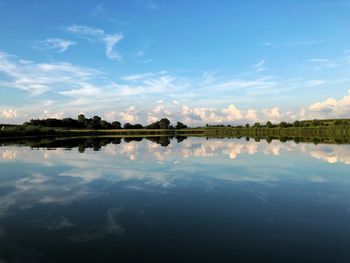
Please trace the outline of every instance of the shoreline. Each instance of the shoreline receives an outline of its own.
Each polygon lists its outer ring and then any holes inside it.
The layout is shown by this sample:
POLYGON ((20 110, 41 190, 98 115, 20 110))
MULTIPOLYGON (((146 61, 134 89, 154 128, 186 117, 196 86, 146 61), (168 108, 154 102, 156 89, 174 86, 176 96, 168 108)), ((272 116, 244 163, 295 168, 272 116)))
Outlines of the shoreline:
POLYGON ((274 128, 256 127, 243 128, 231 127, 217 127, 191 128, 175 130, 163 129, 126 129, 104 130, 70 129, 52 129, 52 133, 32 134, 28 135, 2 136, 0 134, 0 141, 43 139, 47 138, 98 137, 112 137, 121 138, 128 137, 132 138, 139 137, 148 137, 171 136, 171 137, 182 136, 186 137, 195 136, 211 138, 233 138, 239 138, 243 137, 252 138, 256 140, 264 139, 269 140, 274 140, 278 139, 282 141, 287 140, 315 142, 327 141, 335 143, 350 143, 350 125, 341 126, 298 127, 294 127, 282 128, 278 127, 274 128))

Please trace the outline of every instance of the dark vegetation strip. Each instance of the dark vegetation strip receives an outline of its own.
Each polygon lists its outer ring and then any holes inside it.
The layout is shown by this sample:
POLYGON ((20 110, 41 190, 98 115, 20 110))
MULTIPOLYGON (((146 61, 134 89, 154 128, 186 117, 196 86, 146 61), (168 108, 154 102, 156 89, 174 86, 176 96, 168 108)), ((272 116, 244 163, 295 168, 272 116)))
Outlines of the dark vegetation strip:
POLYGON ((164 118, 149 125, 133 124, 127 123, 122 126, 120 122, 116 121, 110 123, 101 119, 98 115, 88 119, 84 115, 80 114, 77 119, 68 118, 62 119, 35 119, 20 125, 4 125, 0 126, 0 137, 1 141, 11 138, 55 137, 108 136, 132 137, 161 136, 195 136, 216 137, 252 137, 258 140, 262 138, 269 140, 274 139, 284 140, 287 138, 297 141, 314 141, 312 142, 326 141, 330 143, 349 143, 350 133, 350 119, 344 119, 312 120, 296 121, 292 123, 282 122, 278 124, 274 124, 269 121, 265 124, 261 124, 257 122, 253 125, 248 124, 235 126, 229 125, 207 125, 202 128, 188 128, 185 124, 178 122, 173 126, 168 119, 164 118))
POLYGON ((296 143, 301 142, 311 142, 316 144, 321 143, 346 144, 350 144, 350 126, 320 126, 320 127, 276 128, 234 128, 230 127, 220 128, 207 128, 205 131, 205 136, 215 138, 233 137, 238 138, 244 137, 251 138, 255 139, 255 141, 260 141, 261 139, 265 139, 269 142, 277 139, 283 142, 291 140, 295 141, 296 143))

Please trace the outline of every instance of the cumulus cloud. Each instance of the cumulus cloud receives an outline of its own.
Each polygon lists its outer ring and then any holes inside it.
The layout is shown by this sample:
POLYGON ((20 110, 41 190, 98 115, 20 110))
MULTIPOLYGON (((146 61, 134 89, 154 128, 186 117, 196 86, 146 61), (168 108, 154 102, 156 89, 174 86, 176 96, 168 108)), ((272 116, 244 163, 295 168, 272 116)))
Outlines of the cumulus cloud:
POLYGON ((226 116, 227 121, 230 121, 239 120, 243 118, 243 116, 240 110, 236 108, 236 106, 232 104, 228 106, 228 108, 223 110, 223 113, 227 115, 226 116))
POLYGON ((278 107, 274 107, 270 109, 263 109, 262 111, 265 120, 268 120, 272 122, 279 122, 281 120, 282 116, 278 107))
POLYGON ((305 113, 306 117, 323 118, 339 118, 346 117, 350 116, 350 90, 349 90, 347 95, 338 100, 337 100, 333 98, 329 98, 323 101, 317 102, 309 106, 305 113))
POLYGON ((164 104, 163 100, 158 100, 157 103, 158 105, 151 110, 148 114, 147 119, 147 123, 152 123, 157 121, 163 118, 167 118, 171 120, 172 118, 173 112, 165 105, 164 104))
POLYGON ((257 111, 253 109, 248 109, 244 118, 245 119, 249 122, 254 122, 258 121, 257 111))
POLYGON ((116 120, 117 119, 117 115, 116 111, 111 111, 109 112, 105 112, 104 115, 104 119, 111 122, 116 120))
POLYGON ((189 124, 196 125, 204 125, 205 123, 212 124, 236 124, 234 125, 249 123, 259 122, 263 123, 269 121, 277 123, 283 120, 286 121, 292 121, 296 119, 297 114, 293 111, 289 111, 282 113, 278 107, 266 108, 261 110, 255 109, 241 109, 237 107, 233 104, 229 104, 227 108, 222 109, 218 109, 206 107, 191 107, 187 105, 182 105, 181 108, 180 114, 178 117, 177 112, 173 112, 173 115, 175 115, 175 119, 179 119, 184 121, 189 124))
POLYGON ((85 26, 81 25, 72 25, 68 27, 67 26, 66 30, 81 37, 86 39, 91 42, 96 42, 105 44, 106 48, 106 57, 112 60, 121 60, 122 56, 116 51, 114 49, 115 45, 119 42, 125 37, 122 33, 110 34, 105 33, 104 30, 98 28, 85 26))
MULTIPOLYGON (((13 88, 26 91, 32 95, 40 95, 46 92, 61 101, 61 103, 40 101, 38 96, 35 103, 14 107, 8 105, 0 108, 0 117, 18 122, 33 118, 44 116, 75 116, 82 111, 88 114, 104 116, 110 121, 121 119, 119 121, 147 123, 166 117, 172 120, 178 120, 190 125, 203 125, 207 123, 220 124, 239 124, 270 121, 274 122, 291 121, 296 119, 333 118, 349 116, 349 94, 340 99, 331 98, 308 105, 303 105, 303 109, 297 108, 279 108, 278 104, 269 108, 251 108, 242 103, 250 99, 254 101, 257 94, 272 94, 292 89, 296 86, 308 87, 321 85, 326 82, 318 79, 306 80, 300 79, 282 82, 276 77, 261 77, 256 79, 243 76, 236 76, 231 79, 213 78, 214 72, 208 72, 200 78, 206 80, 208 85, 200 85, 193 83, 189 78, 173 75, 166 71, 149 72, 130 75, 116 79, 111 79, 108 74, 92 68, 83 67, 66 62, 40 63, 17 57, 0 51, 0 74, 5 75, 0 82, 0 87, 4 89, 13 88), (237 97, 232 97, 236 89, 244 95, 237 97), (135 107, 142 110, 136 112, 135 107)), ((77 26, 74 30, 84 36, 95 39, 106 35, 102 29, 82 27, 77 26)))
POLYGON ((138 112, 137 112, 135 107, 133 106, 132 106, 127 109, 127 110, 120 112, 120 116, 123 121, 127 123, 136 123, 138 120, 138 112))
POLYGON ((16 109, 15 109, 9 108, 11 109, 6 109, 1 112, 0 111, 0 115, 2 118, 9 119, 15 119, 18 115, 18 113, 16 109))
POLYGON ((206 123, 213 124, 228 124, 246 122, 251 122, 257 120, 256 110, 253 109, 243 110, 238 109, 234 104, 230 104, 227 108, 222 109, 218 109, 207 107, 195 107, 191 108, 190 106, 186 105, 181 105, 181 116, 183 121, 194 124, 198 125, 202 125, 206 123))
POLYGON ((315 103, 311 105, 310 105, 309 109, 312 111, 317 112, 331 112, 335 110, 333 109, 337 106, 337 102, 336 100, 332 98, 328 98, 327 100, 320 102, 315 103))

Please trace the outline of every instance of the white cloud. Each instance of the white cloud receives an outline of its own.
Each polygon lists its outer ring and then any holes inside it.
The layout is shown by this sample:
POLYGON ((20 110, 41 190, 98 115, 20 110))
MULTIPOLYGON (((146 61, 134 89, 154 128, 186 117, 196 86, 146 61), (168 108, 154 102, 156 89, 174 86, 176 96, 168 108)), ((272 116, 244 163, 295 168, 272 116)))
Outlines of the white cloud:
POLYGON ((313 104, 311 104, 308 108, 303 110, 302 114, 304 118, 314 119, 331 118, 348 118, 350 115, 350 90, 349 90, 347 95, 338 100, 337 100, 333 98, 329 98, 323 101, 317 102, 313 104))
POLYGON ((327 82, 324 80, 309 80, 311 81, 307 81, 306 84, 308 86, 312 87, 316 87, 321 85, 327 82))
POLYGON ((317 71, 317 70, 328 69, 334 68, 340 65, 340 61, 334 60, 336 61, 332 61, 328 59, 322 58, 311 58, 313 59, 309 59, 306 61, 310 63, 313 65, 313 69, 317 71))
POLYGON ((123 80, 130 81, 139 81, 144 80, 151 77, 164 76, 169 72, 162 70, 164 71, 154 72, 149 72, 137 74, 129 75, 122 78, 123 80))
POLYGON ((36 63, 29 61, 24 62, 22 60, 3 52, 0 52, 0 72, 4 73, 9 79, 0 82, 0 86, 7 88, 14 88, 24 90, 36 95, 41 94, 47 91, 60 88, 61 89, 78 85, 77 83, 85 82, 97 77, 100 73, 93 69, 85 68, 73 65, 73 64, 65 62, 51 63, 36 63))
POLYGON ((200 84, 207 85, 214 82, 215 78, 214 78, 216 73, 217 73, 216 69, 215 71, 204 71, 202 74, 202 83, 200 84))
POLYGON ((232 104, 228 106, 228 108, 223 110, 223 112, 226 116, 227 121, 234 121, 239 120, 243 118, 242 112, 238 109, 237 109, 235 105, 232 104))
POLYGON ((58 53, 62 53, 69 49, 72 46, 76 44, 76 42, 68 40, 57 38, 48 38, 45 40, 40 42, 43 49, 52 49, 57 50, 58 53))
POLYGON ((149 112, 148 113, 147 119, 147 123, 152 123, 161 119, 162 118, 170 118, 171 120, 172 112, 172 111, 163 104, 165 103, 161 100, 158 100, 157 103, 158 105, 149 112))
POLYGON ((269 120, 269 121, 277 123, 277 122, 281 121, 282 117, 282 116, 278 107, 274 107, 270 109, 263 109, 262 111, 264 118, 264 120, 269 120))
POLYGON ((123 35, 121 34, 116 34, 112 35, 107 35, 104 39, 104 40, 106 44, 106 55, 109 59, 114 60, 119 60, 121 59, 121 55, 117 52, 113 50, 115 45, 121 40, 123 39, 123 35))
POLYGON ((256 64, 254 65, 254 69, 255 68, 257 72, 261 72, 266 70, 268 69, 264 66, 265 64, 265 60, 261 60, 256 64))
POLYGON ((104 115, 104 119, 111 122, 115 121, 117 119, 117 115, 116 111, 112 111, 110 112, 105 112, 104 115))
POLYGON ((244 118, 245 119, 249 122, 254 122, 258 121, 257 111, 253 109, 249 109, 248 111, 247 109, 247 112, 244 118))
POLYGON ((153 113, 158 114, 170 115, 171 113, 169 109, 168 109, 163 105, 159 105, 155 107, 152 111, 153 113))
POLYGON ((308 62, 321 63, 326 63, 330 61, 328 59, 318 58, 313 58, 315 59, 311 59, 307 60, 308 62))
POLYGON ((65 91, 60 91, 59 94, 77 98, 86 97, 93 97, 98 95, 101 94, 101 89, 94 86, 88 83, 79 83, 79 88, 65 91))
MULTIPOLYGON (((32 95, 38 95, 48 92, 47 96, 56 97, 58 101, 40 101, 40 96, 35 98, 38 102, 31 102, 19 107, 8 106, 0 109, 0 114, 5 110, 4 116, 11 116, 13 121, 25 120, 42 116, 75 116, 81 112, 103 116, 108 116, 109 120, 118 120, 121 116, 123 121, 144 123, 165 117, 174 120, 179 120, 191 125, 203 125, 207 123, 241 124, 247 122, 263 122, 269 120, 275 122, 283 120, 289 121, 298 118, 343 117, 349 114, 349 94, 340 100, 330 99, 304 106, 304 110, 297 109, 278 108, 279 104, 270 103, 271 108, 267 109, 251 108, 247 106, 247 101, 254 102, 261 99, 257 95, 275 94, 296 88, 316 87, 330 81, 315 79, 308 80, 294 79, 283 81, 274 76, 264 76, 257 78, 246 75, 237 75, 229 79, 224 79, 220 76, 213 78, 214 72, 208 72, 196 79, 205 80, 209 84, 205 85, 185 77, 175 76, 166 71, 148 72, 125 76, 113 81, 106 73, 90 68, 86 68, 66 62, 44 63, 39 63, 0 52, 0 74, 5 75, 0 82, 1 89, 14 88, 27 91, 32 95), (142 111, 134 112, 130 109, 130 104, 136 107, 142 111), (239 97, 235 93, 236 89, 240 91, 239 97), (14 112, 6 111, 13 108, 14 112), (136 117, 131 116, 136 113, 136 117)), ((80 32, 90 35, 100 35, 105 33, 95 29, 79 28, 80 32)), ((261 61, 257 65, 261 67, 265 63, 261 61)))
POLYGON ((138 120, 138 112, 137 112, 135 107, 133 106, 132 106, 127 109, 127 110, 120 112, 120 116, 123 122, 124 121, 126 123, 131 123, 135 124, 138 120))
POLYGON ((67 31, 73 33, 90 41, 91 42, 97 42, 104 43, 106 46, 106 57, 112 60, 121 60, 122 56, 116 51, 114 49, 115 45, 119 42, 125 37, 122 33, 112 34, 108 34, 104 32, 104 30, 98 28, 79 25, 72 25, 66 28, 67 31))
POLYGON ((332 112, 336 106, 337 105, 337 101, 336 100, 332 98, 328 98, 327 100, 320 102, 318 102, 309 106, 309 108, 311 111, 322 112, 332 112))
POLYGON ((18 113, 16 109, 9 108, 11 109, 6 109, 1 112, 0 111, 0 116, 6 119, 15 119, 18 115, 18 113))
POLYGON ((64 112, 52 112, 49 110, 45 109, 41 117, 40 115, 40 118, 53 118, 60 119, 64 118, 65 114, 64 112))

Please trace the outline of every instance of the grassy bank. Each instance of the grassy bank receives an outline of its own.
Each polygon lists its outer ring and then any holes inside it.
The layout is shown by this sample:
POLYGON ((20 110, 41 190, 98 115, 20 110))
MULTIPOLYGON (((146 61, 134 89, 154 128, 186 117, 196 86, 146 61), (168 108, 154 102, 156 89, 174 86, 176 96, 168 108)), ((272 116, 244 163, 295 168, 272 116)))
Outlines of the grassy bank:
POLYGON ((0 138, 13 137, 19 137, 36 136, 40 136, 55 135, 56 133, 55 129, 50 128, 33 126, 25 126, 20 125, 16 126, 2 126, 0 129, 0 138))
POLYGON ((266 127, 259 128, 251 127, 247 128, 243 127, 238 128, 236 127, 224 127, 216 128, 212 127, 206 128, 204 134, 208 137, 249 137, 253 138, 257 140, 262 139, 272 140, 273 139, 278 139, 282 141, 291 140, 298 142, 312 142, 317 143, 317 142, 340 143, 350 143, 350 126, 346 125, 341 125, 337 126, 329 126, 307 127, 294 127, 282 128, 278 127, 272 128, 264 128, 266 127))
POLYGON ((80 129, 58 128, 50 128, 39 126, 27 126, 23 125, 15 126, 8 126, 0 128, 0 137, 1 141, 13 138, 29 138, 62 137, 77 137, 100 136, 129 137, 176 136, 201 136, 210 138, 213 137, 237 137, 235 138, 248 137, 253 138, 256 140, 265 139, 267 140, 278 139, 282 141, 291 140, 298 142, 312 142, 316 143, 320 142, 335 143, 350 143, 350 123, 346 120, 340 120, 337 125, 338 120, 329 120, 317 121, 305 121, 298 123, 304 127, 293 127, 295 126, 282 127, 276 125, 272 127, 261 126, 241 127, 243 126, 234 127, 230 126, 222 127, 190 128, 182 129, 80 129), (315 124, 320 126, 311 126, 315 124))
POLYGON ((12 127, 6 127, 0 130, 0 138, 9 138, 14 137, 18 138, 23 137, 32 137, 55 136, 102 136, 106 135, 121 136, 149 136, 160 135, 175 136, 180 135, 193 136, 200 135, 204 134, 204 129, 189 129, 191 128, 177 130, 173 129, 113 129, 102 130, 84 129, 75 129, 49 128, 37 126, 14 126, 12 127))

